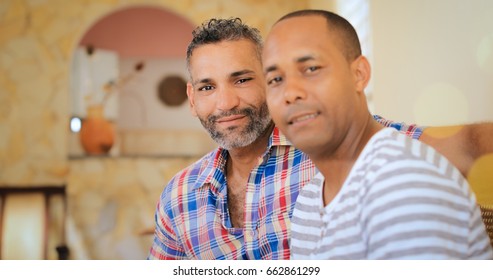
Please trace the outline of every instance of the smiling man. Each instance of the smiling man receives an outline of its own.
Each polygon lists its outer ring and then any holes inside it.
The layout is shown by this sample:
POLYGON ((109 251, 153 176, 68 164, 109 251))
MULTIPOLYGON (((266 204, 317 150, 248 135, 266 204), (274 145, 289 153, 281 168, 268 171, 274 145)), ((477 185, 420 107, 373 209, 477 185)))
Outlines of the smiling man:
POLYGON ((361 52, 357 34, 349 22, 334 13, 320 10, 304 10, 286 15, 275 24, 266 40, 263 57, 267 85, 267 100, 270 112, 276 125, 294 145, 308 155, 320 172, 299 193, 291 223, 291 253, 293 259, 491 259, 493 254, 475 198, 466 180, 448 160, 429 146, 383 126, 374 120, 368 109, 364 91, 370 79, 370 65, 361 52))
POLYGON ((192 114, 198 117, 210 136, 221 146, 192 165, 179 172, 164 189, 156 210, 156 227, 153 245, 148 259, 289 259, 289 227, 290 217, 299 189, 315 174, 315 167, 304 154, 290 145, 274 125, 268 112, 265 97, 265 82, 261 62, 262 42, 258 31, 242 23, 240 19, 212 19, 195 30, 187 52, 187 56, 190 79, 187 89, 192 114))

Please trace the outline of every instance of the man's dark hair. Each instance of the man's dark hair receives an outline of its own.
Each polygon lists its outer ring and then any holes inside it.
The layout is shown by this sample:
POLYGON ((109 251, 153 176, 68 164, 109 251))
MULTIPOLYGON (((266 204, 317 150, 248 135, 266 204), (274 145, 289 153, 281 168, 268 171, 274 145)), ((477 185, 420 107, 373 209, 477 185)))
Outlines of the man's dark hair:
POLYGON ((224 41, 234 41, 242 39, 250 40, 256 47, 256 53, 261 61, 262 43, 262 39, 259 30, 244 24, 240 18, 219 19, 213 18, 203 23, 192 32, 193 38, 187 49, 187 67, 190 72, 190 59, 194 50, 198 47, 204 45, 218 43, 224 41))
POLYGON ((324 10, 312 10, 309 9, 305 10, 301 10, 289 13, 278 20, 277 22, 290 18, 296 17, 311 16, 321 16, 326 19, 329 31, 333 31, 340 35, 341 39, 339 43, 339 47, 349 62, 353 61, 355 59, 361 55, 361 48, 359 40, 357 33, 352 25, 344 18, 332 12, 324 10))

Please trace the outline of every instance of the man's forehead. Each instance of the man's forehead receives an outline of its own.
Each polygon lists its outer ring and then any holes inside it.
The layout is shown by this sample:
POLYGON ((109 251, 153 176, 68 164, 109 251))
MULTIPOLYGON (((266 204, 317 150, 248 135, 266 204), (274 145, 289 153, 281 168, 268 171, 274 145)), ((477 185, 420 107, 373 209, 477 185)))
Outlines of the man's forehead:
POLYGON ((326 55, 328 50, 335 48, 340 39, 327 29, 324 17, 310 15, 290 18, 281 21, 275 24, 266 39, 265 46, 263 52, 263 61, 265 69, 271 68, 272 64, 276 64, 280 60, 300 63, 320 58, 322 54, 326 55), (314 21, 318 23, 313 25, 314 21))
POLYGON ((258 59, 257 53, 258 53, 256 45, 250 41, 245 39, 240 39, 242 40, 224 41, 214 43, 206 44, 199 46, 195 48, 191 55, 190 60, 192 64, 198 61, 206 59, 211 58, 218 60, 223 59, 228 59, 232 62, 245 60, 245 61, 258 59), (230 58, 236 58, 233 60, 230 58))
POLYGON ((321 36, 325 35, 330 32, 327 27, 327 21, 322 17, 318 15, 308 15, 304 16, 298 16, 284 19, 278 22, 273 26, 268 35, 265 44, 267 45, 273 41, 286 40, 307 40, 311 39, 318 40, 321 36))

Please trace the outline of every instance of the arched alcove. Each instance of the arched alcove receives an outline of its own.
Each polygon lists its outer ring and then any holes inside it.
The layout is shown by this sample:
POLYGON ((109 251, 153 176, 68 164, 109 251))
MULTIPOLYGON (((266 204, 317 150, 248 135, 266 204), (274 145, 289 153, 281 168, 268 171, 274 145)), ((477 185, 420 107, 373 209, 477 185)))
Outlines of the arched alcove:
POLYGON ((183 17, 175 13, 160 7, 150 6, 133 6, 114 11, 102 18, 90 27, 81 39, 79 45, 84 46, 92 45, 98 48, 109 49, 117 51, 121 57, 175 58, 181 58, 185 57, 186 48, 192 37, 191 33, 194 28, 193 24, 183 17))

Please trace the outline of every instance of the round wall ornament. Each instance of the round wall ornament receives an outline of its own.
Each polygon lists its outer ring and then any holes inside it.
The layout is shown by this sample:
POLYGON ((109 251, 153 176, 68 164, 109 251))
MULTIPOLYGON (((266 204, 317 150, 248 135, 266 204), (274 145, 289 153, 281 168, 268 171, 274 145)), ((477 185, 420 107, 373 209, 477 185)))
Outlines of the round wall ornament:
POLYGON ((186 81, 180 76, 173 75, 171 76, 166 76, 159 82, 157 90, 158 96, 161 102, 162 102, 166 105, 171 106, 180 106, 187 99, 186 88, 186 81))

